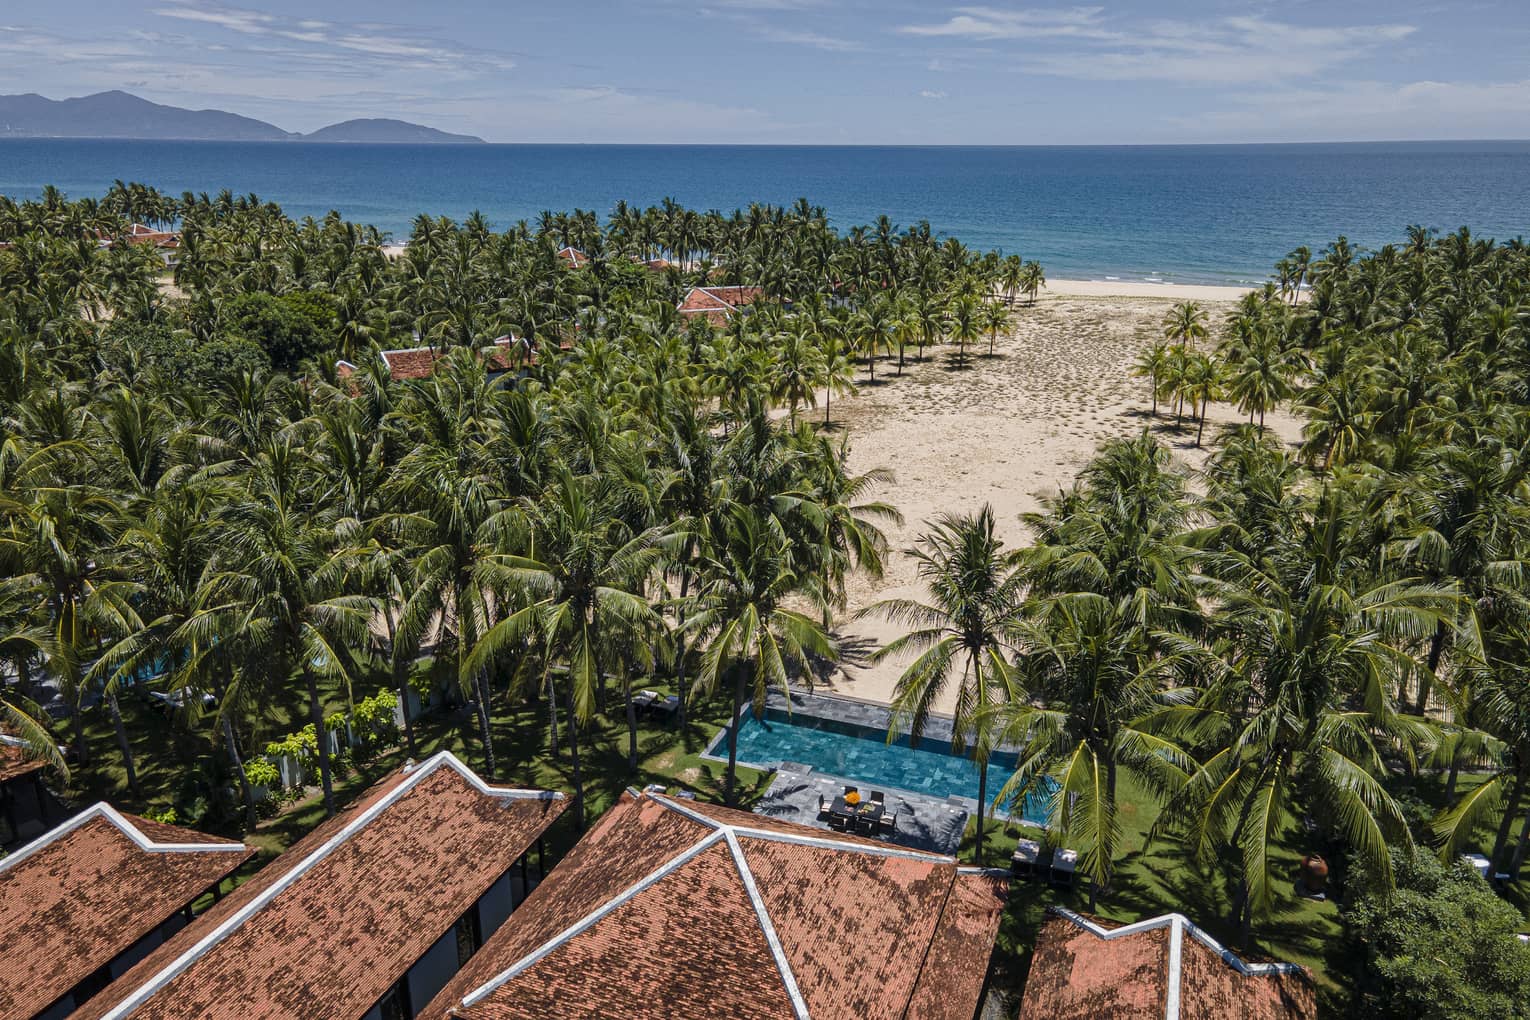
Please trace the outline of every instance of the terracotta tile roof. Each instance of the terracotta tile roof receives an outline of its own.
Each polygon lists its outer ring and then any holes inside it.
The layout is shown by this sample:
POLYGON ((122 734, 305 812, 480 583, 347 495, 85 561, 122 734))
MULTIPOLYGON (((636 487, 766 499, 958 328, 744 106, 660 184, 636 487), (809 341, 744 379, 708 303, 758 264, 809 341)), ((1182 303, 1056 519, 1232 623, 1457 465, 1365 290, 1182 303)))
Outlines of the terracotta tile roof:
POLYGON ((958 867, 953 859, 840 835, 735 810, 644 793, 627 795, 603 818, 419 1016, 491 1020, 622 1016, 634 1020, 725 1015, 734 1018, 897 1018, 921 1016, 970 1018, 977 1004, 1008 883, 958 867), (942 1008, 926 1014, 911 1010, 914 1002, 941 1002, 942 1008), (947 967, 957 952, 968 958, 947 967))
POLYGON ((139 1020, 197 1017, 206 1020, 355 1020, 363 1015, 543 833, 568 805, 563 794, 489 787, 446 751, 407 771, 400 770, 377 784, 354 805, 328 820, 113 984, 74 1017, 132 1017, 139 1020))
POLYGON ((1248 964, 1183 917, 1174 913, 1117 928, 1055 906, 1039 933, 1024 994, 1019 1020, 1070 1020, 1108 1016, 1122 1020, 1239 1017, 1251 1020, 1302 1020, 1316 1016, 1314 988, 1307 970, 1291 964, 1248 964))
POLYGON ((686 296, 677 309, 681 315, 704 315, 715 325, 721 325, 736 311, 760 301, 765 295, 761 287, 730 286, 694 287, 686 296))
POLYGON ((100 802, 0 861, 0 987, 0 1016, 27 1018, 43 1010, 99 968, 106 965, 248 860, 254 849, 216 837, 120 813, 100 802))
MULTIPOLYGON (((431 375, 437 362, 446 356, 448 349, 423 346, 411 348, 381 351, 380 355, 395 381, 426 378, 431 375)), ((488 366, 491 371, 505 371, 522 362, 527 356, 524 343, 516 337, 501 337, 493 342, 496 351, 488 356, 488 366)), ((350 362, 338 361, 337 372, 342 378, 347 377, 357 369, 350 362)))
POLYGON ((583 267, 589 263, 590 259, 584 252, 571 246, 566 246, 557 252, 557 256, 567 262, 571 268, 577 269, 583 267))
POLYGON ((25 749, 25 745, 14 739, 0 733, 0 785, 44 769, 46 762, 27 756, 25 749))

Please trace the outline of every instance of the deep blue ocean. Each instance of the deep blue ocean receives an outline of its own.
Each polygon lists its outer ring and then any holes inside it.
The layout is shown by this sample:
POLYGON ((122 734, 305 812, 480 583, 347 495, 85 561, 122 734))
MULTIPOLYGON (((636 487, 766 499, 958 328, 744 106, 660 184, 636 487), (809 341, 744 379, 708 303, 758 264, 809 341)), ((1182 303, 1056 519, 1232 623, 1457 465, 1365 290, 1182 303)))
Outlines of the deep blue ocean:
POLYGON ((755 201, 789 204, 802 195, 824 207, 840 229, 886 214, 903 227, 926 219, 938 233, 957 236, 970 246, 1039 259, 1053 278, 1150 278, 1184 282, 1252 282, 1266 278, 1274 261, 1301 243, 1317 248, 1340 233, 1367 247, 1400 240, 1412 222, 1450 231, 1462 225, 1501 240, 1530 233, 1530 142, 1381 143, 1235 146, 1023 147, 411 146, 65 140, 0 140, 0 194, 33 198, 50 182, 73 197, 101 194, 114 179, 142 181, 168 191, 255 193, 298 217, 333 210, 401 236, 418 212, 459 218, 477 209, 498 227, 550 210, 593 209, 605 215, 619 198, 643 207, 669 196, 693 208, 729 211, 755 201))

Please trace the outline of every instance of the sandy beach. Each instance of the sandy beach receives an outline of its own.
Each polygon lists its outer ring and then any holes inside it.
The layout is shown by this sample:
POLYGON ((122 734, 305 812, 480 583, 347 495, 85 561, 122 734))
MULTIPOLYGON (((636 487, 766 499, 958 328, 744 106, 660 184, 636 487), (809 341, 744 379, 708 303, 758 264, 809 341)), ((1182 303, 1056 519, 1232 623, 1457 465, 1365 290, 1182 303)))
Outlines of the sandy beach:
POLYGON ((1089 280, 1049 279, 1041 295, 1080 297, 1142 297, 1163 298, 1175 301, 1191 300, 1206 303, 1235 301, 1255 288, 1228 286, 1160 283, 1143 280, 1089 280))
MULTIPOLYGON (((868 663, 866 655, 901 631, 880 619, 853 620, 854 612, 884 598, 926 598, 908 550, 937 514, 974 512, 986 502, 994 506, 1000 535, 1011 548, 1027 542, 1021 514, 1042 508, 1042 497, 1069 485, 1101 441, 1151 427, 1187 466, 1199 465, 1207 452, 1194 447, 1195 429, 1189 419, 1176 431, 1171 413, 1151 419, 1148 385, 1130 375, 1131 364, 1144 346, 1160 334, 1163 312, 1182 295, 1076 295, 1049 288, 1034 305, 1017 307, 1015 331, 999 340, 994 358, 977 357, 966 371, 951 369, 947 347, 918 365, 910 361, 900 379, 891 367, 879 367, 877 386, 866 386, 864 372, 857 375, 861 393, 833 403, 834 423, 848 430, 854 471, 880 466, 894 470, 897 481, 875 495, 901 509, 906 524, 888 531, 892 552, 880 582, 857 575, 849 584, 849 612, 839 616, 837 630, 846 658, 828 682, 837 693, 887 703, 905 662, 868 663)), ((1266 421, 1287 442, 1299 437, 1299 421, 1282 411, 1266 421)), ((1207 426, 1208 440, 1218 426, 1241 419, 1235 407, 1212 405, 1207 426)), ((1217 300, 1199 295, 1215 323, 1230 309, 1230 295, 1217 300)), ((936 707, 948 712, 955 698, 949 691, 936 707)))

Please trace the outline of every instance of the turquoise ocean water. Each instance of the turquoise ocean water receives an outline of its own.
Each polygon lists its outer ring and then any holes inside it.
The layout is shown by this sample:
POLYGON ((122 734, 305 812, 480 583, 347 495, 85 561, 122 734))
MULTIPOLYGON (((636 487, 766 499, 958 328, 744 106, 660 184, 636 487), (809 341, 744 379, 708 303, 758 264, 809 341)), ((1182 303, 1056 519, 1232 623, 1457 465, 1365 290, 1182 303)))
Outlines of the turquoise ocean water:
POLYGON ((1174 282, 1250 282, 1265 279, 1273 262, 1298 244, 1318 246, 1342 232, 1366 247, 1399 240, 1412 222, 1450 231, 1463 224, 1502 241, 1530 232, 1530 141, 1221 146, 880 148, 870 147, 558 146, 402 146, 65 140, 0 140, 0 194, 33 198, 50 182, 74 197, 101 194, 114 179, 142 181, 168 191, 253 192, 299 217, 333 210, 401 236, 420 211, 459 218, 477 209, 499 228, 545 210, 593 209, 605 215, 619 198, 642 207, 669 196, 690 207, 729 211, 755 200, 787 204, 803 195, 823 206, 840 229, 886 214, 903 227, 922 220, 976 248, 995 248, 1040 260, 1053 278, 1159 279, 1174 282))

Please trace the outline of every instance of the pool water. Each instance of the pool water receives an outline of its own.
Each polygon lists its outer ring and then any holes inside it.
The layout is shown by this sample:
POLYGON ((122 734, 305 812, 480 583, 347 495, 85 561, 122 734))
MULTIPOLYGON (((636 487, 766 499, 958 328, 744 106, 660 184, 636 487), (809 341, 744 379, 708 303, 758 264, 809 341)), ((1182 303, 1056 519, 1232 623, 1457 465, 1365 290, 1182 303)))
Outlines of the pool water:
MULTIPOLYGON (((812 766, 815 770, 855 780, 875 788, 891 788, 938 798, 957 796, 976 801, 978 790, 978 768, 971 759, 951 754, 948 742, 923 739, 918 747, 910 747, 906 736, 889 745, 883 733, 866 732, 841 724, 795 715, 790 720, 773 711, 762 722, 746 712, 738 737, 738 760, 772 768, 787 760, 812 766)), ((1011 776, 1015 756, 995 753, 988 764, 987 808, 992 809, 1002 784, 1011 776)), ((1028 795, 1020 816, 1025 820, 1040 825, 1047 816, 1047 794, 1036 791, 1028 795)), ((727 753, 726 740, 721 738, 712 753, 725 758, 727 753)))

